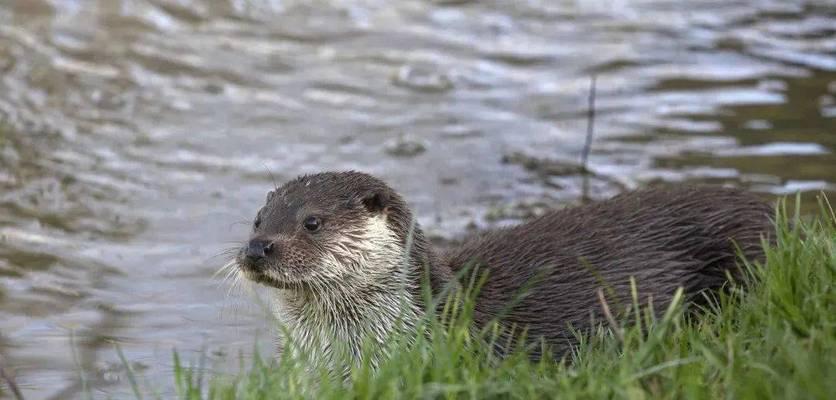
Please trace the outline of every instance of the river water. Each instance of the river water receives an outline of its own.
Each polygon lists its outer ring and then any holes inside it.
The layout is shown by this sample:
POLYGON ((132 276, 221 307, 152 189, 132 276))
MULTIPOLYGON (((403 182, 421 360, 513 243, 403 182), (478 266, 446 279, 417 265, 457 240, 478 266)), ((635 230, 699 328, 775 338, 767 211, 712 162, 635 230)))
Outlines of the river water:
POLYGON ((632 187, 684 181, 735 184, 772 195, 803 191, 808 206, 817 191, 836 191, 836 3, 832 1, 457 0, 0 0, 0 350, 27 399, 132 398, 125 367, 114 347, 119 344, 145 392, 172 396, 172 351, 195 363, 202 357, 214 372, 231 371, 256 348, 270 352, 269 320, 250 296, 234 294, 212 274, 225 262, 225 252, 245 239, 252 218, 273 184, 310 171, 355 168, 381 175, 406 196, 431 235, 450 240, 471 229, 515 222, 541 210, 575 202, 582 194, 581 178, 565 165, 578 161, 584 144, 590 76, 597 76, 595 135, 589 160, 591 197, 602 198, 632 187))

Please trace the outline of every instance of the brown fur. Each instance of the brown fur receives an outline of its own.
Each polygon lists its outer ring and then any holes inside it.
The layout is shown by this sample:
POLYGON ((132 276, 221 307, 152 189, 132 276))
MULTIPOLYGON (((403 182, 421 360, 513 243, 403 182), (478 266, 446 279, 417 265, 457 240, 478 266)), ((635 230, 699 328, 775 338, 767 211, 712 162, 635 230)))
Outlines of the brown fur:
POLYGON ((476 299, 475 322, 483 324, 495 316, 530 282, 536 282, 502 319, 503 323, 527 327, 529 337, 545 339, 559 355, 577 342, 569 326, 582 332, 591 328, 592 321, 604 321, 603 309, 596 295, 598 288, 604 289, 611 307, 631 304, 630 277, 634 277, 642 304, 652 297, 657 312, 665 309, 679 286, 683 287, 687 300, 703 299, 700 292, 717 290, 727 282, 726 273, 740 278, 736 246, 748 260, 759 260, 764 256, 760 239, 771 231, 771 207, 754 195, 740 190, 710 187, 688 187, 664 189, 647 189, 623 194, 606 201, 552 212, 525 224, 482 234, 467 241, 444 256, 444 262, 455 271, 473 261, 489 273, 476 299))
MULTIPOLYGON (((251 239, 270 237, 277 245, 276 254, 268 257, 265 266, 248 264, 242 258, 241 269, 271 268, 298 269, 300 277, 316 267, 318 255, 331 236, 349 232, 365 218, 385 214, 387 223, 405 247, 411 242, 408 277, 417 288, 424 267, 429 269, 433 292, 438 294, 446 284, 465 284, 470 277, 465 272, 463 282, 453 282, 454 276, 468 266, 488 276, 476 298, 475 321, 479 327, 498 317, 503 325, 527 329, 529 339, 545 341, 558 356, 578 342, 572 330, 589 331, 594 321, 604 321, 604 314, 596 294, 599 289, 606 290, 608 302, 614 306, 631 303, 630 278, 634 276, 642 303, 651 297, 658 311, 669 304, 678 287, 683 287, 688 300, 700 299, 700 292, 717 290, 727 282, 726 273, 739 278, 736 245, 747 259, 759 260, 763 257, 761 239, 771 232, 771 207, 755 195, 736 189, 701 187, 638 190, 597 203, 550 212, 532 221, 513 227, 485 232, 464 241, 460 246, 436 256, 405 202, 393 189, 375 177, 357 172, 329 172, 298 178, 269 195, 251 239), (300 229, 300 221, 310 214, 321 215, 328 227, 326 231, 309 236, 300 229), (518 294, 527 286, 528 290, 521 299, 518 294)), ((350 288, 355 296, 393 286, 396 282, 379 282, 367 287, 351 286, 356 277, 346 275, 331 285, 319 278, 316 290, 305 290, 307 283, 300 281, 298 290, 316 295, 333 287, 350 288)), ((421 294, 414 290, 407 294, 413 304, 421 304, 421 294)), ((292 288, 295 284, 262 281, 277 287, 292 288)), ((539 350, 534 350, 531 357, 539 358, 539 350)))

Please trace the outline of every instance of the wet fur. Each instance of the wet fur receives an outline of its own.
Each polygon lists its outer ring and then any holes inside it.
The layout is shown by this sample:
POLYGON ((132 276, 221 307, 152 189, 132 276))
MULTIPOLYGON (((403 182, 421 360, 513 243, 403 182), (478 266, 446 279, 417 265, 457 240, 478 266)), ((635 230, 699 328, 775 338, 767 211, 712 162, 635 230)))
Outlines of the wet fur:
MULTIPOLYGON (((382 345, 395 331, 396 312, 406 305, 406 328, 411 330, 425 308, 420 287, 423 271, 428 268, 432 293, 439 294, 445 286, 461 287, 469 278, 463 267, 488 275, 475 301, 475 324, 481 326, 498 317, 504 326, 525 327, 532 341, 543 340, 559 356, 578 342, 572 330, 589 331, 593 322, 605 320, 596 292, 603 288, 611 305, 630 304, 630 278, 634 276, 642 302, 651 297, 659 311, 669 303, 678 287, 684 287, 687 300, 699 300, 702 292, 719 290, 727 281, 727 275, 738 277, 737 248, 749 259, 762 259, 761 239, 771 231, 771 207, 756 196, 740 190, 708 187, 648 189, 624 194, 603 202, 551 212, 519 226, 480 233, 438 257, 433 251, 402 197, 376 177, 356 172, 328 173, 300 177, 272 193, 257 217, 265 222, 250 238, 270 238, 282 249, 261 274, 253 275, 239 256, 239 271, 252 280, 276 287, 277 312, 301 348, 321 356, 327 362, 335 362, 329 340, 346 344, 351 356, 359 358, 361 341, 369 339, 382 345), (299 220, 310 213, 326 215, 330 231, 315 237, 300 231, 299 220), (519 299, 522 288, 530 289, 519 299), (464 279, 455 282, 456 273, 464 279)), ((539 348, 532 350, 532 359, 540 357, 539 348)))
POLYGON ((342 269, 346 262, 353 264, 352 269, 358 277, 349 284, 336 280, 323 284, 307 285, 303 290, 285 290, 277 292, 273 298, 276 315, 290 333, 296 350, 306 354, 315 354, 317 359, 323 360, 333 365, 346 365, 345 360, 361 361, 363 356, 369 355, 372 366, 377 366, 381 354, 362 354, 361 349, 364 340, 371 342, 376 349, 385 349, 386 340, 396 331, 413 330, 424 310, 405 298, 406 294, 418 290, 413 285, 414 279, 409 278, 404 267, 406 253, 403 245, 387 226, 383 216, 369 219, 365 227, 357 231, 355 235, 346 235, 334 243, 324 252, 322 268, 334 270, 342 269))
MULTIPOLYGON (((436 263, 423 236, 410 239, 408 233, 412 220, 405 202, 382 182, 360 173, 327 173, 300 177, 269 193, 265 205, 258 213, 250 240, 270 240, 277 250, 264 265, 250 265, 243 256, 243 248, 236 260, 239 273, 249 279, 275 289, 272 297, 276 314, 290 335, 283 351, 294 350, 314 355, 314 359, 340 372, 345 368, 345 356, 361 361, 361 343, 371 341, 379 351, 392 335, 403 330, 413 331, 425 308, 412 293, 419 293, 421 266, 436 263), (310 215, 320 216, 323 221, 323 231, 311 235, 303 230, 300 221, 310 215)), ((371 364, 376 365, 381 354, 369 354, 371 364)))
MULTIPOLYGON (((469 240, 443 257, 444 261, 454 272, 473 261, 489 274, 475 302, 476 324, 484 324, 504 310, 503 325, 515 324, 527 328, 529 337, 545 339, 558 356, 578 343, 569 326, 582 332, 590 330, 592 321, 604 321, 603 309, 595 293, 602 288, 611 307, 631 305, 630 278, 634 276, 642 305, 651 297, 658 312, 665 309, 679 286, 683 287, 687 300, 698 301, 704 299, 701 292, 719 290, 727 281, 727 274, 740 279, 737 249, 749 260, 759 260, 763 258, 762 240, 771 230, 771 207, 754 195, 740 190, 708 187, 688 187, 684 188, 648 189, 623 194, 602 202, 555 211, 522 225, 485 233, 469 240), (520 288, 531 286, 520 299, 520 288), (516 305, 506 310, 506 305, 516 300, 516 305)), ((532 355, 536 357, 540 354, 536 348, 532 355)))

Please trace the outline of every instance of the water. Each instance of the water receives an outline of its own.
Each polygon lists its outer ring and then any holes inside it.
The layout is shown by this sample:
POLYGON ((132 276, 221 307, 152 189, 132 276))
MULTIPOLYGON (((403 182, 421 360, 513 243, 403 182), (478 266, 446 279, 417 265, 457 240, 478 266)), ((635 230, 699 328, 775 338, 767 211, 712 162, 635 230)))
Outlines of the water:
POLYGON ((172 350, 197 363, 202 353, 213 371, 233 371, 240 353, 246 359, 257 342, 270 353, 270 328, 261 308, 245 296, 231 296, 212 274, 227 260, 221 253, 243 240, 270 186, 305 172, 355 168, 381 175, 405 195, 432 236, 452 239, 472 228, 511 223, 546 208, 572 203, 582 194, 580 177, 564 166, 579 159, 584 140, 589 77, 598 75, 597 117, 590 166, 597 175, 590 183, 592 197, 603 198, 629 188, 665 182, 729 183, 776 195, 805 191, 805 208, 815 201, 813 193, 836 190, 836 4, 831 1, 540 1, 315 0, 1 0, 0 5, 0 349, 28 399, 81 398, 86 388, 97 398, 132 398, 125 369, 113 347, 118 342, 147 392, 172 396, 172 350))

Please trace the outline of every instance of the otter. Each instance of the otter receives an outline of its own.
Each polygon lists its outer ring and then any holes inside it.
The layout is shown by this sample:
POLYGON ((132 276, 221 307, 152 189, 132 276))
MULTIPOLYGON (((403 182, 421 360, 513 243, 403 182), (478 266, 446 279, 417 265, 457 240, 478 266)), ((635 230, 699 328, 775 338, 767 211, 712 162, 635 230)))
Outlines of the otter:
MULTIPOLYGON (((579 343, 576 332, 587 332, 606 317, 598 291, 605 288, 608 302, 632 304, 631 278, 642 300, 652 299, 658 311, 671 302, 678 288, 683 288, 686 301, 701 301, 702 293, 720 290, 730 278, 742 278, 738 255, 751 260, 763 260, 763 240, 770 235, 772 207, 756 195, 739 189, 708 187, 652 188, 625 193, 604 201, 552 211, 521 225, 481 232, 442 254, 436 254, 404 199, 382 180, 359 171, 318 173, 297 178, 272 191, 254 220, 251 236, 232 262, 243 277, 274 289, 275 311, 295 344, 319 358, 334 361, 337 344, 345 347, 350 357, 361 358, 361 346, 368 338, 381 347, 394 332, 413 329, 427 312, 421 285, 428 282, 433 295, 441 293, 444 287, 463 284, 468 275, 460 273, 470 266, 477 266, 486 276, 475 298, 474 325, 480 327, 499 317, 502 324, 527 329, 527 337, 547 346, 554 355, 561 355, 579 343)), ((541 348, 532 348, 531 359, 541 358, 541 348)))

